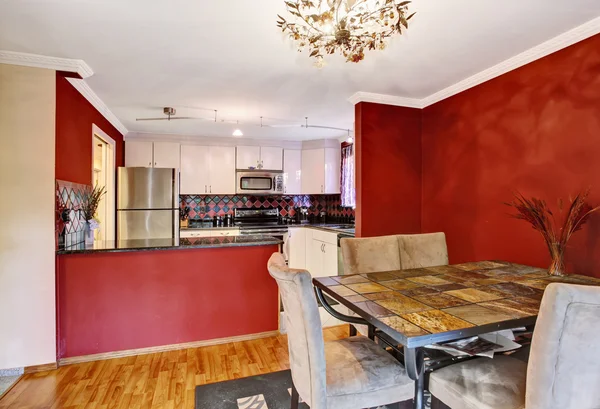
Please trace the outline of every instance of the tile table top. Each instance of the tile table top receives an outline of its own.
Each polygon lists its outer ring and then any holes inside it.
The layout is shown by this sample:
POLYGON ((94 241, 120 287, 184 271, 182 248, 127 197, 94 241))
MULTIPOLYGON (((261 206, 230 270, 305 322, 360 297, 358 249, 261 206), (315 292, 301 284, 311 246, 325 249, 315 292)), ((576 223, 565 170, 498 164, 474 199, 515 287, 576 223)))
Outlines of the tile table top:
POLYGON ((545 287, 553 282, 600 286, 600 279, 592 277, 573 275, 558 277, 548 275, 547 270, 501 261, 482 261, 454 265, 319 278, 312 280, 316 286, 341 303, 402 344, 411 348, 493 331, 527 325, 535 323, 545 287))

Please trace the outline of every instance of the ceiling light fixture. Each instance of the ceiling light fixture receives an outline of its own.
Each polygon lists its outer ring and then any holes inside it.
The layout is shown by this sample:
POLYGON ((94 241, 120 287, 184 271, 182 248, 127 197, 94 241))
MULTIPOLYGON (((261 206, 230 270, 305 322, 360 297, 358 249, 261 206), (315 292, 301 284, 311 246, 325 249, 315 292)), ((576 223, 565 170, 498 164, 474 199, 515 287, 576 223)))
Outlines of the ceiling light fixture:
POLYGON ((401 35, 403 30, 408 28, 408 22, 415 13, 408 15, 408 5, 411 1, 389 0, 285 0, 287 11, 293 16, 290 21, 279 15, 277 25, 293 40, 298 42, 298 50, 308 49, 311 57, 316 58, 316 65, 322 67, 324 55, 340 52, 350 62, 359 62, 364 59, 364 50, 382 50, 386 47, 388 39, 395 35, 401 35))
POLYGON ((235 129, 232 135, 238 137, 243 136, 243 132, 239 129, 235 129))

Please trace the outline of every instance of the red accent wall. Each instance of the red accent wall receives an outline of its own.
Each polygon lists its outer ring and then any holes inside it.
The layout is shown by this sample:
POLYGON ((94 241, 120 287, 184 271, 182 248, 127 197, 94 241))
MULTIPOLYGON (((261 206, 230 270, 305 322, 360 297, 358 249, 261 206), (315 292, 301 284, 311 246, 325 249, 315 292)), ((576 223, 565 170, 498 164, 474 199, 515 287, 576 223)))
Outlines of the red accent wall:
POLYGON ((58 322, 58 358, 62 358, 131 349, 182 343, 278 330, 278 292, 275 280, 271 278, 266 268, 269 257, 279 249, 277 245, 264 246, 104 253, 58 256, 57 282, 58 322))
POLYGON ((355 106, 356 205, 356 237, 367 237, 405 233, 419 233, 421 225, 421 110, 409 108, 361 102, 355 106))
MULTIPOLYGON (((549 258, 539 235, 524 222, 507 217, 509 209, 502 203, 511 200, 511 190, 545 199, 553 205, 560 196, 565 199, 588 186, 592 187, 591 202, 600 205, 600 34, 426 108, 423 119, 423 232, 444 231, 447 235, 451 263, 485 259, 502 259, 540 266, 548 266, 549 258)), ((567 269, 574 272, 600 276, 600 213, 591 218, 590 223, 573 236, 571 245, 567 252, 567 269)))
POLYGON ((92 125, 96 124, 99 128, 116 141, 116 166, 124 166, 124 150, 123 135, 73 87, 63 75, 57 72, 56 83, 56 179, 77 183, 91 185, 92 181, 92 125))

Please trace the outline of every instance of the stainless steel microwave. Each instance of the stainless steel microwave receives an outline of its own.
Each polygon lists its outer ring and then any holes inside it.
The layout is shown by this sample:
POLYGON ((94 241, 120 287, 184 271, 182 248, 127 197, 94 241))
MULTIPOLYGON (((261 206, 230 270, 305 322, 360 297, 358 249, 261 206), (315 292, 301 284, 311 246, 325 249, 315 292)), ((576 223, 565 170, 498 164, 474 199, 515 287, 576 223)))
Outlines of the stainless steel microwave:
POLYGON ((274 195, 283 194, 284 190, 283 183, 283 172, 271 171, 238 171, 236 175, 236 194, 267 195, 271 194, 274 195))

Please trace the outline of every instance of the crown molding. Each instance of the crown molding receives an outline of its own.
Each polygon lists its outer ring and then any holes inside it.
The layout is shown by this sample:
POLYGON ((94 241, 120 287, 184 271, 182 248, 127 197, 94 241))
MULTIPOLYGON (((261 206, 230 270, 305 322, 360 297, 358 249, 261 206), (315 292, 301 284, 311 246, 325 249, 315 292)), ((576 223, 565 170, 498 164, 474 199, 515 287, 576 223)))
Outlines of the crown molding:
POLYGON ((66 78, 91 104, 123 135, 127 134, 128 130, 112 112, 108 107, 89 86, 85 81, 86 80, 71 78, 66 78))
POLYGON ((82 60, 76 59, 71 59, 39 55, 19 52, 0 50, 0 63, 32 67, 50 69, 58 71, 63 71, 76 73, 82 78, 86 78, 93 75, 93 71, 89 65, 82 60))
POLYGON ((355 105, 360 102, 366 102, 398 106, 414 108, 423 108, 422 104, 422 100, 416 99, 383 94, 372 93, 359 91, 348 98, 348 101, 355 105))
POLYGON ((592 20, 525 51, 498 64, 461 81, 449 87, 435 93, 423 99, 423 107, 428 106, 492 79, 523 66, 542 58, 592 36, 600 33, 600 17, 592 20))
POLYGON ((357 92, 347 100, 354 104, 361 102, 368 102, 416 108, 424 108, 511 71, 518 68, 600 33, 600 17, 592 20, 525 51, 500 63, 422 99, 417 99, 388 95, 363 92, 357 92))

